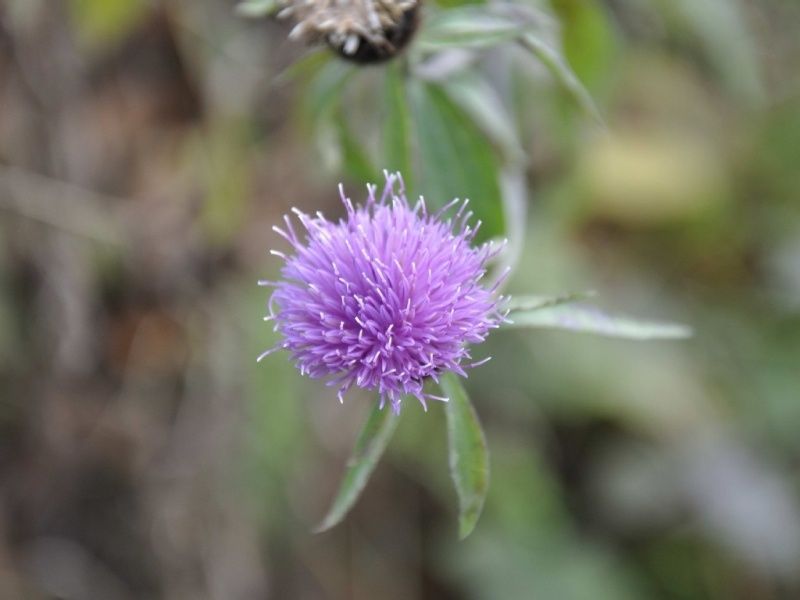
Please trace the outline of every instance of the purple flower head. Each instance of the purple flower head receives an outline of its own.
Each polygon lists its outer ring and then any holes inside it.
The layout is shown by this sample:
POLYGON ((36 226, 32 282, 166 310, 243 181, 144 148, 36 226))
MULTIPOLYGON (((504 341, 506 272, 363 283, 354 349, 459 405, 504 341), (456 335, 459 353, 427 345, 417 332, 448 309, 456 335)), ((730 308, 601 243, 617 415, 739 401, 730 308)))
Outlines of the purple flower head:
POLYGON ((429 214, 422 198, 412 208, 406 199, 400 174, 387 174, 383 191, 378 198, 376 185, 367 185, 368 197, 364 206, 355 206, 339 187, 347 215, 338 222, 330 222, 320 213, 313 217, 292 209, 306 231, 304 241, 297 235, 288 216, 284 218, 286 229, 274 228, 294 248, 291 257, 277 251, 271 252, 285 260, 281 281, 259 283, 274 287, 266 320, 273 320, 284 341, 261 355, 258 360, 278 349, 287 348, 302 374, 315 378, 329 377, 329 385, 338 387, 339 400, 352 385, 379 392, 382 407, 388 398, 393 410, 398 413, 403 395, 414 395, 426 408, 426 399, 446 400, 423 392, 424 380, 450 370, 466 377, 464 368, 476 366, 486 361, 472 362, 467 345, 481 342, 503 318, 498 309, 500 298, 480 284, 488 261, 500 249, 490 243, 474 248, 470 245, 481 223, 472 228, 467 224, 471 216, 465 200, 451 218, 444 216, 460 202, 455 200, 434 214, 429 214))

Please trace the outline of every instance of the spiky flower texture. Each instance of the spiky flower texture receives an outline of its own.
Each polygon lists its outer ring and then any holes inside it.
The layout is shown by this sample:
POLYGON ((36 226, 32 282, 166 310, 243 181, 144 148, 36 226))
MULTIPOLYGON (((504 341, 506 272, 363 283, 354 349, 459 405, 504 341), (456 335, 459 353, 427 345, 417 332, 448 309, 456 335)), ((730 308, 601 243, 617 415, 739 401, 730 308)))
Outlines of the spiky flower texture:
POLYGON ((278 4, 283 7, 277 16, 283 18, 292 17, 297 23, 290 33, 290 38, 311 41, 323 39, 345 59, 361 63, 381 62, 392 58, 408 44, 417 27, 419 0, 278 0, 278 4))
POLYGON ((321 213, 311 216, 294 209, 295 215, 305 229, 305 240, 298 236, 289 217, 284 217, 285 229, 273 228, 292 246, 293 254, 271 251, 285 261, 280 282, 260 281, 261 285, 274 287, 266 320, 274 320, 283 341, 260 356, 258 360, 281 348, 288 350, 301 373, 314 378, 329 378, 329 385, 338 387, 339 400, 352 385, 379 392, 381 407, 387 400, 394 411, 399 413, 402 397, 413 394, 426 408, 426 399, 445 400, 422 391, 425 380, 450 370, 466 377, 465 369, 486 361, 473 362, 467 345, 480 343, 502 320, 494 287, 489 290, 481 284, 487 262, 499 249, 490 242, 475 248, 471 245, 481 222, 473 228, 468 223, 472 213, 466 210, 467 203, 455 200, 434 214, 429 213, 422 198, 412 206, 407 202, 400 174, 386 174, 386 183, 380 196, 376 186, 368 185, 368 196, 364 205, 355 206, 339 187, 347 215, 337 223, 327 220, 321 213))

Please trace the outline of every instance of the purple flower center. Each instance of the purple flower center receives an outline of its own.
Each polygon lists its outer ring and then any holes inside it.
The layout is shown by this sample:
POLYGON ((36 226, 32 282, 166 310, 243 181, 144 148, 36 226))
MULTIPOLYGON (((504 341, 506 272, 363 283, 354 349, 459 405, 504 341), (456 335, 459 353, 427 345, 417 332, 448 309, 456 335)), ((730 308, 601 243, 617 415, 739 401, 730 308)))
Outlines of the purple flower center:
POLYGON ((479 227, 470 228, 466 200, 448 220, 442 218, 459 203, 455 200, 433 215, 428 213, 422 198, 412 209, 405 198, 401 175, 386 175, 386 185, 378 199, 375 186, 369 186, 366 205, 355 207, 339 186, 347 216, 334 224, 319 213, 314 217, 292 210, 307 232, 304 242, 298 237, 287 215, 285 229, 273 228, 293 246, 294 254, 289 256, 277 251, 271 252, 285 260, 281 281, 259 283, 274 286, 267 320, 273 320, 284 341, 261 355, 259 359, 280 348, 287 348, 302 374, 315 378, 328 377, 330 386, 338 386, 339 400, 352 385, 379 392, 382 407, 387 398, 397 413, 403 396, 414 395, 426 408, 426 399, 445 399, 423 392, 424 380, 450 370, 466 377, 464 369, 486 362, 463 364, 470 359, 468 345, 483 342, 490 329, 497 327, 502 318, 494 288, 488 290, 481 285, 486 263, 500 249, 490 243, 474 248, 470 245, 479 227))

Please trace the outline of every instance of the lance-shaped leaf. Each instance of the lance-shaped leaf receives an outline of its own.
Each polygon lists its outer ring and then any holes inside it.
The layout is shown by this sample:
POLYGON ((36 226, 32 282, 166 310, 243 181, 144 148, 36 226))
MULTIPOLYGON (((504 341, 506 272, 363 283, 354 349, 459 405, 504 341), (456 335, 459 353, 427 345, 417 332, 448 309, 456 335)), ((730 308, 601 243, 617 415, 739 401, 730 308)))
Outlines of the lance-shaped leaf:
POLYGON ((449 399, 446 408, 449 448, 449 461, 451 474, 459 500, 459 538, 464 539, 472 532, 482 511, 489 484, 489 461, 486 440, 476 413, 458 377, 452 373, 444 373, 439 380, 443 392, 449 399))
POLYGON ((451 100, 439 85, 415 81, 408 88, 416 143, 417 177, 419 188, 425 190, 425 199, 429 207, 437 208, 454 198, 471 198, 469 209, 475 212, 475 221, 482 220, 482 227, 478 235, 478 242, 505 234, 505 222, 499 184, 499 159, 487 139, 469 116, 451 100))
POLYGON ((399 418, 388 408, 381 409, 376 402, 359 435, 352 455, 348 462, 344 476, 331 506, 326 516, 314 531, 318 533, 326 531, 341 522, 357 500, 384 451, 396 428, 399 418))
POLYGON ((402 63, 396 62, 386 67, 385 98, 386 114, 384 120, 384 160, 386 168, 393 171, 399 171, 403 174, 407 188, 413 191, 414 183, 411 161, 412 152, 410 139, 411 121, 404 77, 402 70, 402 63))
POLYGON ((306 54, 290 64, 284 69, 276 74, 271 83, 274 86, 283 86, 294 82, 298 80, 303 80, 310 81, 328 64, 335 61, 330 53, 323 49, 318 48, 314 48, 309 50, 306 54))
POLYGON ((585 291, 581 292, 572 292, 553 296, 543 295, 538 295, 512 296, 509 300, 506 306, 512 315, 517 312, 537 310, 554 306, 582 301, 596 296, 596 292, 592 291, 585 291))
POLYGON ((574 73, 563 55, 552 45, 548 43, 540 36, 533 34, 523 34, 519 39, 521 45, 532 53, 547 69, 558 84, 571 95, 577 105, 601 125, 605 126, 604 119, 587 89, 574 73))
POLYGON ((516 163, 522 163, 525 159, 525 153, 520 140, 516 125, 513 120, 499 93, 482 77, 474 73, 468 72, 453 76, 449 76, 443 82, 443 88, 453 102, 460 106, 474 121, 490 140, 500 149, 507 160, 516 163))
POLYGON ((464 6, 441 11, 430 16, 427 20, 416 42, 417 47, 423 50, 437 50, 447 48, 474 48, 487 47, 514 40, 526 33, 539 31, 553 27, 551 22, 541 13, 530 8, 509 3, 501 3, 487 6, 464 6))
POLYGON ((378 171, 373 164, 367 151, 351 131, 345 115, 340 113, 335 121, 338 132, 339 151, 341 151, 342 167, 345 173, 350 177, 357 180, 370 181, 378 181, 378 171))
POLYGON ((429 18, 424 29, 417 38, 416 46, 424 51, 433 51, 448 48, 481 48, 509 42, 518 42, 535 56, 550 73, 558 84, 573 97, 576 103, 602 125, 603 119, 591 96, 569 65, 561 50, 556 27, 549 18, 534 9, 509 3, 498 3, 485 6, 466 6, 443 11, 429 18))
POLYGON ((545 328, 566 330, 634 340, 677 339, 690 337, 692 333, 690 328, 680 324, 642 321, 625 317, 610 315, 596 307, 584 305, 558 304, 530 310, 512 311, 508 317, 511 322, 503 324, 503 328, 545 328))
POLYGON ((341 93, 349 79, 355 72, 351 66, 341 61, 326 61, 318 68, 314 69, 313 75, 304 93, 302 106, 305 116, 314 126, 334 117, 336 109, 341 103, 341 93))

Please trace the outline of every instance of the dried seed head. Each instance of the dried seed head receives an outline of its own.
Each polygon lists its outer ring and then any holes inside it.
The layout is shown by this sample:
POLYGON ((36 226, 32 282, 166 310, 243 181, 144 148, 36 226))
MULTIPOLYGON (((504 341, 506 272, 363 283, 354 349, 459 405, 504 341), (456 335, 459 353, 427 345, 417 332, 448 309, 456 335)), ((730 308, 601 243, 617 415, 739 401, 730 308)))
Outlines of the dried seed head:
POLYGON ((282 0, 284 7, 279 13, 279 17, 292 17, 297 23, 290 33, 290 38, 313 42, 323 39, 344 58, 361 63, 380 62, 392 58, 406 46, 417 27, 418 0, 282 0))

